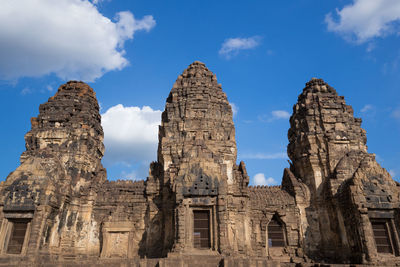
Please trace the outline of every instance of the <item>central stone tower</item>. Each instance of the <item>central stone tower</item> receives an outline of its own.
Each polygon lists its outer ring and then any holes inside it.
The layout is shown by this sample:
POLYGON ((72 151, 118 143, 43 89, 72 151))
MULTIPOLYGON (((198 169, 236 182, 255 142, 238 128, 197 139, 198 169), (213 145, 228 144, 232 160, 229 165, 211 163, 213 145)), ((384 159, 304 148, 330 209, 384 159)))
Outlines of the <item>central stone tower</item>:
MULTIPOLYGON (((236 162, 237 151, 235 139, 235 131, 232 116, 232 109, 214 74, 206 68, 204 64, 199 62, 194 62, 177 79, 167 99, 165 110, 162 116, 162 124, 159 131, 159 143, 158 162, 162 165, 165 172, 164 181, 173 184, 175 188, 183 184, 185 189, 190 190, 187 186, 193 186, 201 176, 210 183, 207 189, 211 189, 209 193, 214 194, 218 193, 218 183, 226 183, 231 186, 234 180, 233 169, 236 162)), ((191 192, 175 191, 182 194, 191 192)))
MULTIPOLYGON (((236 229, 227 226, 227 220, 237 220, 238 208, 243 212, 248 198, 247 192, 248 178, 244 164, 236 165, 237 153, 234 124, 232 118, 232 109, 216 77, 203 63, 196 61, 189 66, 177 79, 167 99, 165 110, 162 115, 162 123, 159 130, 158 162, 152 163, 149 184, 154 183, 154 191, 148 190, 148 194, 154 204, 154 217, 161 209, 163 215, 156 220, 164 231, 164 250, 169 247, 174 252, 192 252, 198 248, 207 248, 212 251, 238 250, 238 244, 235 244, 240 235, 246 236, 242 230, 236 233, 236 229), (233 207, 235 215, 229 213, 226 207, 227 200, 243 204, 233 207)), ((245 244, 241 241, 240 246, 245 244)), ((245 216, 242 221, 244 224, 245 216)))

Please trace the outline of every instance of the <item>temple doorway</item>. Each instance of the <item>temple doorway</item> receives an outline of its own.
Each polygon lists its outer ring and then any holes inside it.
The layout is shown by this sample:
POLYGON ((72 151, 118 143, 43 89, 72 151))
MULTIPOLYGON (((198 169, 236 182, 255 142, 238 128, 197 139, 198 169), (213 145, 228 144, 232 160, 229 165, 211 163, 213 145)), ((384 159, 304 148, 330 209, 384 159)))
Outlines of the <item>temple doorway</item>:
POLYGON ((193 234, 194 246, 196 248, 209 248, 211 247, 210 240, 210 214, 208 210, 195 210, 193 211, 194 219, 194 230, 193 234))

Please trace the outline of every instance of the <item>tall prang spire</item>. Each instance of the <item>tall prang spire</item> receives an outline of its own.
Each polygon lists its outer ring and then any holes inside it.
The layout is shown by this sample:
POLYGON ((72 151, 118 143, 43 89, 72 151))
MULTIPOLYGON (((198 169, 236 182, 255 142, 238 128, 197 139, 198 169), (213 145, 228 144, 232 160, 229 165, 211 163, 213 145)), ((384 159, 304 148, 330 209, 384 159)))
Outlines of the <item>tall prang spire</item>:
POLYGON ((391 210, 399 205, 398 194, 396 190, 396 185, 389 173, 376 162, 375 155, 367 153, 366 138, 366 131, 361 128, 361 119, 354 116, 352 107, 346 104, 343 96, 339 96, 335 90, 321 79, 312 78, 298 97, 298 102, 293 108, 293 114, 290 119, 288 155, 292 162, 290 170, 285 170, 283 184, 297 184, 298 199, 296 201, 301 213, 307 215, 301 217, 302 229, 313 229, 304 233, 304 243, 308 254, 327 259, 331 258, 335 260, 340 255, 342 261, 354 258, 355 252, 368 254, 371 258, 376 257, 375 242, 371 239, 362 240, 362 236, 372 236, 373 231, 369 222, 390 217, 391 210))
POLYGON ((167 99, 165 110, 162 115, 162 122, 159 133, 158 161, 166 172, 172 167, 171 171, 178 170, 170 177, 188 175, 187 171, 203 173, 221 180, 227 180, 230 184, 233 180, 233 173, 232 169, 236 164, 237 151, 235 139, 235 131, 232 116, 232 109, 215 75, 201 62, 195 61, 178 77, 167 99))
POLYGON ((316 190, 322 189, 319 186, 334 173, 336 166, 341 158, 347 153, 353 151, 358 151, 367 152, 366 141, 366 133, 361 127, 361 119, 354 117, 352 107, 346 104, 343 96, 339 96, 334 88, 330 86, 321 79, 313 78, 305 84, 307 85, 299 96, 297 104, 293 106, 293 114, 290 119, 291 128, 288 133, 289 142, 288 149, 288 156, 292 160, 296 176, 301 178, 306 183, 316 190))
MULTIPOLYGON (((193 247, 193 231, 187 223, 189 217, 201 207, 210 216, 216 216, 213 225, 222 231, 211 239, 208 245, 220 251, 229 251, 237 240, 232 236, 228 241, 228 223, 238 218, 229 218, 227 211, 227 199, 235 199, 236 203, 241 203, 239 209, 245 209, 248 198, 248 191, 247 187, 249 180, 244 163, 236 164, 237 154, 232 109, 216 77, 203 63, 196 61, 191 64, 177 79, 167 99, 159 132, 158 161, 150 165, 150 175, 147 181, 146 193, 150 203, 149 216, 148 220, 157 225, 163 225, 159 232, 153 232, 147 236, 147 243, 150 248, 149 254, 155 254, 160 253, 164 255, 171 251, 177 253, 190 252, 193 247), (177 224, 173 222, 182 222, 177 224)), ((244 221, 242 217, 237 225, 244 221)))
POLYGON ((103 167, 101 161, 104 153, 103 132, 97 99, 95 93, 91 87, 83 82, 70 81, 60 86, 56 94, 45 103, 40 105, 38 116, 31 119, 32 129, 25 135, 26 149, 21 156, 21 165, 8 176, 4 184, 5 207, 9 209, 35 209, 35 206, 51 205, 59 209, 63 203, 61 199, 66 196, 70 198, 81 197, 88 200, 95 195, 93 188, 96 188, 106 180, 106 171, 103 167))
POLYGON ((96 184, 106 181, 106 173, 101 163, 101 160, 104 154, 104 146, 103 141, 104 137, 96 94, 90 86, 82 82, 74 81, 70 81, 60 86, 56 94, 49 98, 48 102, 41 104, 39 110, 38 116, 31 119, 32 129, 25 135, 26 149, 21 156, 21 164, 29 165, 28 161, 32 161, 33 158, 51 160, 60 164, 65 169, 66 175, 66 181, 78 192, 80 187, 76 184, 87 186, 92 183, 96 184))

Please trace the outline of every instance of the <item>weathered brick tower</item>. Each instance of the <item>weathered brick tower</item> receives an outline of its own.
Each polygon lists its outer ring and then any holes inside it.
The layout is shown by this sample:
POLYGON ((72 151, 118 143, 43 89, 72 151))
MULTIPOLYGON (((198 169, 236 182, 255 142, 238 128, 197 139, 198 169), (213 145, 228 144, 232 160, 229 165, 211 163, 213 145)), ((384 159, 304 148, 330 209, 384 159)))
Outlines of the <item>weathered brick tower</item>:
POLYGON ((290 121, 288 153, 291 167, 284 170, 281 186, 248 187, 249 179, 243 162, 237 163, 237 152, 231 107, 216 78, 201 62, 193 62, 177 79, 167 99, 159 131, 158 161, 151 163, 149 177, 144 181, 107 181, 106 172, 100 163, 104 150, 99 110, 95 94, 89 86, 81 82, 69 82, 61 86, 56 94, 40 106, 38 118, 32 118, 32 129, 25 136, 26 150, 21 157, 21 165, 0 184, 0 266, 32 265, 37 266, 312 266, 316 263, 349 263, 386 266, 400 265, 400 244, 399 237, 400 213, 399 186, 375 160, 374 155, 367 152, 365 131, 361 127, 361 119, 354 118, 352 109, 336 91, 321 79, 313 79, 307 83, 299 97, 290 121))

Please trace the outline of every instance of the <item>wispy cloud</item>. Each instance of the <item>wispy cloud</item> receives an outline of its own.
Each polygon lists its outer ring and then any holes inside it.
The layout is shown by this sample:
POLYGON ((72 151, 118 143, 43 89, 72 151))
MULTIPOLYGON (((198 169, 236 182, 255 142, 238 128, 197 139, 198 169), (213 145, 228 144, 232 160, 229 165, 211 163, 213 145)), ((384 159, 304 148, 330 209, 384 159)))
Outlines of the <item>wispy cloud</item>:
POLYGON ((369 53, 373 51, 376 47, 376 44, 372 42, 371 42, 367 45, 366 50, 368 53, 369 53))
POLYGON ((232 108, 233 117, 237 117, 236 116, 239 110, 239 107, 234 103, 230 102, 230 104, 232 108))
POLYGON ((246 50, 253 49, 259 45, 261 41, 261 37, 257 36, 252 36, 254 37, 244 38, 232 38, 226 39, 222 45, 221 49, 219 50, 219 54, 227 59, 229 59, 234 56, 238 54, 240 50, 246 50))
POLYGON ((279 119, 285 119, 290 118, 290 113, 286 111, 282 110, 276 110, 271 112, 274 118, 279 119))
POLYGON ((136 171, 126 172, 127 171, 122 171, 121 176, 120 178, 128 180, 139 180, 141 178, 143 179, 144 177, 138 177, 138 175, 136 171))
POLYGON ((32 92, 32 90, 28 87, 26 87, 21 91, 21 95, 25 95, 33 93, 32 92))
POLYGON ((390 171, 389 169, 389 174, 393 177, 395 177, 396 173, 395 170, 391 169, 390 171))
POLYGON ((336 8, 336 20, 331 12, 325 16, 325 20, 328 30, 339 34, 348 41, 360 44, 369 41, 374 38, 379 37, 383 37, 387 35, 395 33, 398 29, 398 24, 396 24, 400 19, 400 1, 396 0, 353 0, 353 3, 344 7, 340 10, 336 8))
POLYGON ((290 113, 284 110, 273 110, 275 111, 271 111, 271 113, 267 115, 267 114, 262 115, 258 116, 258 119, 263 122, 271 122, 277 120, 283 119, 287 119, 291 117, 290 113))
POLYGON ((374 108, 372 105, 368 104, 366 104, 361 110, 362 114, 363 113, 373 110, 374 108))
POLYGON ((240 155, 241 158, 246 159, 259 159, 263 160, 278 159, 285 159, 287 158, 287 154, 283 152, 278 152, 280 153, 249 153, 240 155))
POLYGON ((398 51, 396 55, 393 56, 383 64, 382 71, 383 74, 388 75, 397 75, 400 63, 400 51, 398 51))
POLYGON ((264 173, 257 173, 253 178, 254 185, 266 185, 270 186, 272 185, 276 185, 279 183, 272 177, 270 177, 266 178, 264 173))
POLYGON ((148 176, 149 166, 149 161, 136 162, 130 161, 132 162, 125 162, 121 161, 112 163, 111 165, 109 161, 104 161, 103 164, 107 168, 108 174, 108 179, 113 180, 139 180, 144 179, 148 176))

